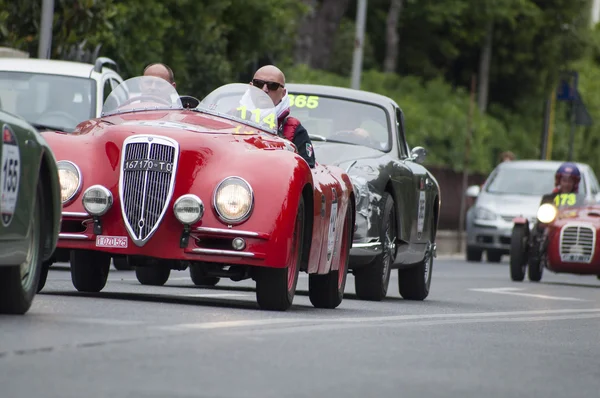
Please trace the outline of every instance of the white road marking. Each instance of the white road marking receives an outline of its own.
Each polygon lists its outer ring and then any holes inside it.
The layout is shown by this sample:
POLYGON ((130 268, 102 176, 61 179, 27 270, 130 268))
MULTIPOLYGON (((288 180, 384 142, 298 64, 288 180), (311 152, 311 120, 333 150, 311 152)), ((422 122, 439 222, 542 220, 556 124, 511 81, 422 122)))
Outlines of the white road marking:
POLYGON ((526 290, 522 288, 506 287, 500 288, 473 288, 468 290, 489 293, 505 294, 512 295, 545 299, 549 300, 570 301, 590 301, 587 300, 571 297, 550 296, 548 295, 528 293, 522 293, 518 291, 526 290))
MULTIPOLYGON (((317 324, 315 326, 327 324, 331 325, 354 324, 381 324, 405 321, 451 322, 455 319, 469 320, 469 318, 483 322, 486 318, 493 319, 510 319, 526 321, 537 315, 545 315, 548 320, 552 320, 551 316, 575 316, 580 317, 584 314, 592 314, 587 317, 600 317, 600 308, 592 308, 590 309, 572 309, 550 310, 522 311, 494 312, 468 313, 428 314, 370 317, 322 318, 286 318, 264 319, 253 319, 229 321, 186 323, 156 327, 161 330, 180 331, 202 329, 230 329, 251 326, 266 326, 292 324, 302 325, 317 324), (526 316, 520 318, 516 316, 526 316)), ((543 320, 541 316, 539 320, 543 320)))
POLYGON ((252 296, 252 297, 256 296, 254 294, 232 293, 201 293, 197 294, 186 294, 185 297, 238 297, 247 297, 252 296))

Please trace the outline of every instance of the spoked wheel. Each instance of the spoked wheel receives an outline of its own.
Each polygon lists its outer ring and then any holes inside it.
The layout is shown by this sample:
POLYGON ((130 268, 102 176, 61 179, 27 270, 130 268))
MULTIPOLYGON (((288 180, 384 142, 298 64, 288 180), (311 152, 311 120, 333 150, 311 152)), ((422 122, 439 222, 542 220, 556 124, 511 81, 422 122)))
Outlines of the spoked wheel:
POLYGON ((527 225, 514 225, 511 238, 510 261, 510 273, 512 281, 523 281, 525 276, 528 255, 527 251, 529 235, 529 231, 527 225))
POLYGON ((355 270, 355 288, 358 298, 363 300, 380 301, 386 297, 391 273, 391 267, 396 255, 396 239, 397 233, 394 201, 390 194, 386 192, 383 196, 384 206, 383 219, 380 236, 383 248, 381 254, 377 256, 372 263, 362 268, 355 270))
POLYGON ((338 254, 335 258, 338 264, 338 270, 332 271, 325 275, 313 274, 309 275, 309 297, 312 304, 318 308, 328 308, 333 309, 340 305, 343 299, 347 276, 353 224, 352 222, 353 208, 348 205, 345 218, 340 250, 338 254))
POLYGON ((300 269, 304 238, 304 224, 305 210, 303 197, 301 196, 299 202, 292 240, 292 254, 290 261, 286 268, 256 268, 256 295, 258 304, 260 308, 266 310, 285 311, 291 306, 294 298, 300 269))
POLYGON ((28 231, 28 240, 27 245, 28 249, 25 261, 19 265, 0 267, 0 313, 21 315, 26 313, 30 308, 37 290, 42 267, 42 256, 46 229, 43 223, 43 208, 44 198, 40 182, 37 188, 34 207, 34 212, 31 216, 28 231))

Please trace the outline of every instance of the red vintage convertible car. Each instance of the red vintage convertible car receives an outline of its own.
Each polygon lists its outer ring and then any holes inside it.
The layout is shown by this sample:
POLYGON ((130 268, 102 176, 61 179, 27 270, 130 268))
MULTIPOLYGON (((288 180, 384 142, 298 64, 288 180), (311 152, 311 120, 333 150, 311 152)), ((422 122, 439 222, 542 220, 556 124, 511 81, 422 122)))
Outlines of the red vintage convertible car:
POLYGON ((262 309, 285 310, 291 306, 300 270, 309 273, 309 297, 315 307, 334 308, 341 303, 345 287, 350 246, 353 238, 355 206, 351 181, 341 168, 321 165, 311 169, 292 144, 277 135, 276 107, 264 92, 247 84, 242 98, 238 87, 224 86, 209 94, 195 109, 185 109, 176 90, 164 80, 152 77, 136 77, 123 82, 106 99, 101 117, 81 123, 73 133, 45 132, 44 136, 58 160, 63 194, 62 226, 55 261, 69 257, 73 284, 78 291, 99 292, 106 285, 111 257, 126 256, 142 284, 161 285, 167 282, 171 269, 184 270, 189 267, 193 281, 200 285, 212 278, 228 277, 236 281, 251 278, 255 280, 257 301, 262 309), (237 90, 233 107, 230 90, 237 90))
POLYGON ((512 281, 523 281, 526 271, 530 281, 537 282, 541 280, 544 268, 557 273, 567 273, 585 275, 597 275, 600 280, 600 247, 598 241, 598 236, 600 228, 600 204, 590 202, 581 194, 569 193, 571 194, 551 194, 543 196, 537 215, 537 221, 530 227, 527 219, 522 217, 516 218, 512 233, 510 257, 510 272, 512 281))

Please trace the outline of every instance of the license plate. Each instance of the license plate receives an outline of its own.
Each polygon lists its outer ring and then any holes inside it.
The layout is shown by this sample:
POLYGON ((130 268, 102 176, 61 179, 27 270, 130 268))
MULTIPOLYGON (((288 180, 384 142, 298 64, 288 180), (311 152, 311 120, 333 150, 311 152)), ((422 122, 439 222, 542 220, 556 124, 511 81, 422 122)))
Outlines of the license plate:
POLYGON ((100 235, 96 237, 96 247, 119 248, 127 248, 128 244, 128 240, 126 236, 106 236, 100 235))
POLYGON ((575 262, 586 263, 590 261, 591 257, 591 256, 587 255, 577 254, 564 254, 562 255, 561 256, 561 260, 564 262, 575 262))

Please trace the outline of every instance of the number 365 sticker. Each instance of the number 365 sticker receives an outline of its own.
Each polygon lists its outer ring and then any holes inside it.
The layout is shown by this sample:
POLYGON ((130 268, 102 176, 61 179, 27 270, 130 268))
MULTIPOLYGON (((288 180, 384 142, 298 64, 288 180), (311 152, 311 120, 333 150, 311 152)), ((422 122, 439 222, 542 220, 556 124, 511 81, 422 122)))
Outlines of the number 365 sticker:
POLYGON ((9 126, 5 124, 2 128, 2 142, 0 185, 1 200, 0 203, 1 216, 3 225, 7 226, 11 223, 16 207, 20 177, 20 170, 21 166, 19 149, 15 134, 9 126))

